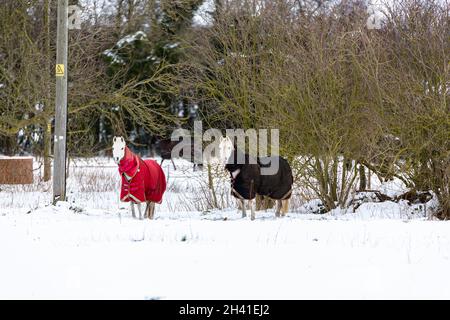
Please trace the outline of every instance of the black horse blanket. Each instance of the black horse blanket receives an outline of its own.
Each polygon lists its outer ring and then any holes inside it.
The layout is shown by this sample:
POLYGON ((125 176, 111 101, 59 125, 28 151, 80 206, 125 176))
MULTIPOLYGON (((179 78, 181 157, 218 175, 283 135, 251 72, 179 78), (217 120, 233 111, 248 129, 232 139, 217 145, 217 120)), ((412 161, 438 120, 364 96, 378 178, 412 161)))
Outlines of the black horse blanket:
POLYGON ((247 154, 243 155, 244 163, 238 163, 239 153, 235 148, 235 152, 230 157, 225 167, 226 170, 230 172, 232 188, 232 194, 238 198, 248 200, 254 199, 256 195, 267 196, 276 200, 285 200, 290 198, 292 189, 293 179, 292 170, 287 160, 279 156, 255 158, 247 154), (262 174, 262 168, 270 166, 273 161, 278 161, 278 169, 275 174, 270 175, 262 174))

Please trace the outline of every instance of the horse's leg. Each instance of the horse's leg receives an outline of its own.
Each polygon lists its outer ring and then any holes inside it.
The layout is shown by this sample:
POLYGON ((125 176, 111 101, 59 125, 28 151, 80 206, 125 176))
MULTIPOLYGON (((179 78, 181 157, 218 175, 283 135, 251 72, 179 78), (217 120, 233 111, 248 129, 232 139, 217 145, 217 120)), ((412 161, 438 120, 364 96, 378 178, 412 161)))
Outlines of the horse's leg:
POLYGON ((277 204, 276 205, 276 211, 275 213, 276 217, 280 217, 280 213, 282 206, 282 200, 276 200, 277 204))
POLYGON ((289 210, 289 199, 285 199, 287 200, 282 200, 282 208, 281 210, 282 216, 285 216, 286 214, 289 210))
POLYGON ((247 217, 246 216, 246 213, 245 200, 241 200, 242 217, 243 218, 247 217))
POLYGON ((162 162, 163 163, 165 159, 162 158, 160 164, 160 166, 162 166, 162 162))
POLYGON ((155 208, 155 204, 154 202, 150 202, 149 205, 150 206, 149 209, 149 219, 153 219, 154 218, 155 208))
POLYGON ((255 220, 255 212, 254 208, 255 209, 254 207, 253 200, 249 200, 250 207, 251 213, 251 220, 255 220))
POLYGON ((133 218, 136 218, 134 204, 135 203, 131 201, 130 203, 131 207, 132 215, 133 218))
POLYGON ((148 211, 147 218, 151 219, 152 217, 152 212, 153 202, 149 201, 148 204, 148 211))
POLYGON ((138 210, 139 214, 139 220, 142 220, 142 209, 141 211, 142 207, 141 209, 141 203, 137 203, 138 210))
POLYGON ((144 219, 146 219, 148 217, 149 213, 149 203, 147 200, 145 209, 144 214, 144 219))

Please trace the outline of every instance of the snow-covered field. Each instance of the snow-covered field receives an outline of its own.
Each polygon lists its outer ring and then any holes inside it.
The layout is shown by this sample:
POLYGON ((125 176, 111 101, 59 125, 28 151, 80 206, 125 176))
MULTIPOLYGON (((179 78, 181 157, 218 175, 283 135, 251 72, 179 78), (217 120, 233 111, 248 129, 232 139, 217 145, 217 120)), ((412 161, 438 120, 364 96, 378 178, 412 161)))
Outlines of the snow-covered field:
POLYGON ((176 162, 179 169, 174 171, 170 161, 163 164, 168 178, 168 189, 163 204, 157 206, 155 220, 138 221, 132 218, 127 204, 118 202, 119 176, 113 162, 107 158, 87 161, 77 160, 72 163, 68 183, 68 201, 51 207, 51 184, 38 182, 29 186, 0 186, 0 298, 51 299, 328 299, 450 299, 450 278, 447 271, 450 267, 450 223, 429 220, 424 209, 412 208, 404 203, 364 203, 353 213, 336 210, 326 215, 312 214, 307 211, 314 206, 314 201, 292 209, 286 218, 275 219, 272 210, 257 212, 257 220, 242 219, 229 193, 227 177, 218 180, 218 199, 222 210, 209 210, 205 173, 192 171, 190 164, 181 160, 176 162))

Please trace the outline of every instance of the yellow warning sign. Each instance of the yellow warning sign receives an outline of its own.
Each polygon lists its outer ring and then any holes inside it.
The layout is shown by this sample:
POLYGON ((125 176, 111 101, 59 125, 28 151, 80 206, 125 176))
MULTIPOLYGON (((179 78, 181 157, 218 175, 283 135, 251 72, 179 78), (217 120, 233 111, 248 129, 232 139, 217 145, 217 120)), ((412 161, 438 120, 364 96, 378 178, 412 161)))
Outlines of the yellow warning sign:
POLYGON ((64 77, 65 73, 65 68, 64 64, 57 64, 56 67, 56 76, 59 77, 64 77))

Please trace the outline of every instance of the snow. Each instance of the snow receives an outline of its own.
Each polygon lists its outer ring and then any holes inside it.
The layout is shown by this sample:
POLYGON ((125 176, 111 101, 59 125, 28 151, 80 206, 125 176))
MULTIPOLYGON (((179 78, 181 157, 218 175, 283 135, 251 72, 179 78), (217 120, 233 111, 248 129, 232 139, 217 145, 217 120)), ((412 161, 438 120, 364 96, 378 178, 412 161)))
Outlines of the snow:
POLYGON ((103 54, 111 59, 113 64, 125 64, 125 63, 124 59, 117 54, 117 51, 124 47, 126 45, 133 43, 133 42, 138 40, 147 39, 147 35, 142 31, 138 31, 133 34, 128 35, 119 40, 116 44, 113 49, 108 49, 104 51, 103 50, 103 54))
POLYGON ((193 20, 193 26, 205 26, 207 27, 212 25, 213 23, 213 19, 211 15, 215 10, 215 2, 212 0, 206 0, 197 10, 194 15, 193 20))
POLYGON ((44 110, 44 105, 42 103, 38 103, 36 104, 35 105, 35 110, 41 112, 44 110))
POLYGON ((153 61, 153 64, 157 64, 161 63, 161 59, 158 58, 158 57, 150 55, 151 56, 147 56, 146 58, 147 62, 148 60, 153 61))
POLYGON ((393 198, 402 194, 408 191, 408 189, 405 184, 401 181, 397 179, 396 180, 388 181, 384 182, 379 188, 381 193, 393 198))
MULTIPOLYGON (((217 191, 223 209, 209 209, 204 194, 208 191, 205 172, 192 171, 192 163, 179 159, 175 160, 177 171, 169 160, 162 164, 168 179, 168 189, 163 203, 156 206, 155 221, 132 219, 128 205, 119 201, 119 177, 116 166, 111 158, 72 159, 68 182, 68 201, 51 206, 51 183, 36 181, 32 186, 0 186, 0 299, 301 299, 450 299, 450 278, 445 276, 450 264, 450 222, 431 221, 424 212, 411 212, 415 207, 402 202, 363 203, 356 211, 337 209, 327 214, 312 214, 321 205, 316 199, 292 211, 284 218, 275 219, 273 210, 257 212, 255 221, 241 217, 234 200, 229 195, 229 176, 217 177, 217 191)), ((393 188, 394 182, 386 190, 393 188)))
POLYGON ((174 49, 176 48, 181 44, 178 42, 175 43, 167 44, 164 46, 164 49, 174 49))
POLYGON ((118 55, 110 49, 103 51, 103 53, 104 55, 110 58, 111 58, 113 64, 123 64, 125 63, 123 59, 118 55))
POLYGON ((147 35, 142 31, 137 31, 136 33, 129 35, 126 36, 119 40, 116 45, 117 48, 122 48, 124 45, 132 43, 137 40, 147 39, 147 35))

